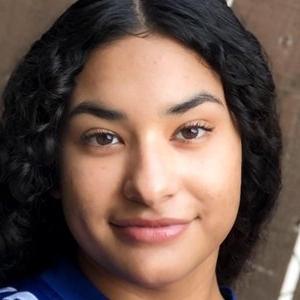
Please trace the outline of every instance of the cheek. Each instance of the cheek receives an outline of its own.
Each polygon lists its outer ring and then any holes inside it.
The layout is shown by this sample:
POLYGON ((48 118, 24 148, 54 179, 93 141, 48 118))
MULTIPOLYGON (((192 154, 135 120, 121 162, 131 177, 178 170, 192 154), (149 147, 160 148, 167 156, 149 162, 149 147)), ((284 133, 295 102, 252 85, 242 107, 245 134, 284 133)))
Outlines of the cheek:
POLYGON ((64 160, 63 169, 62 197, 67 211, 88 219, 87 217, 92 218, 95 214, 100 215, 106 214, 106 209, 114 204, 114 200, 118 189, 118 183, 121 177, 121 169, 115 161, 112 165, 107 159, 105 160, 99 158, 83 156, 78 156, 72 153, 64 160))
POLYGON ((207 232, 214 232, 215 236, 221 239, 225 237, 233 225, 238 211, 240 199, 241 185, 241 148, 240 139, 233 137, 230 139, 217 139, 213 142, 202 152, 195 155, 194 159, 190 160, 188 171, 189 175, 187 182, 190 191, 197 200, 198 207, 203 229, 207 232))
POLYGON ((120 177, 120 169, 117 163, 113 164, 113 169, 110 161, 99 158, 89 157, 82 155, 76 155, 76 152, 70 151, 64 161, 62 169, 63 173, 62 192, 62 197, 64 214, 69 227, 75 238, 81 246, 83 248, 98 236, 106 237, 106 221, 114 206, 117 200, 118 181, 120 177))
POLYGON ((185 163, 187 167, 186 169, 189 175, 188 178, 193 185, 201 188, 204 194, 207 193, 212 195, 217 194, 222 198, 222 196, 234 194, 240 191, 241 179, 241 169, 242 165, 241 150, 241 144, 239 139, 231 137, 231 139, 219 138, 213 139, 209 142, 208 146, 189 156, 185 163))

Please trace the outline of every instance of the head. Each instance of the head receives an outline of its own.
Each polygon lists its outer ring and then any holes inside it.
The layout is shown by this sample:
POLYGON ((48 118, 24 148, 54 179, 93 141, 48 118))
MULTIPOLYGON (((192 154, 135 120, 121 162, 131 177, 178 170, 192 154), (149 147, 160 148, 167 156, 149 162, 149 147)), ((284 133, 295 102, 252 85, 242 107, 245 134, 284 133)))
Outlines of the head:
POLYGON ((4 104, 0 137, 4 146, 1 150, 1 212, 5 217, 1 225, 2 253, 6 263, 1 265, 4 274, 21 273, 35 260, 37 268, 62 253, 72 255, 78 253, 83 261, 92 261, 105 270, 139 284, 152 287, 175 281, 198 268, 212 269, 220 284, 229 284, 238 276, 259 237, 262 226, 274 207, 280 186, 280 134, 275 106, 274 84, 261 48, 255 37, 243 28, 224 1, 101 1, 76 1, 32 47, 13 73, 3 93, 4 104), (179 218, 189 222, 186 231, 174 240, 156 244, 124 238, 113 225, 121 220, 130 218, 156 219, 161 218, 179 218))

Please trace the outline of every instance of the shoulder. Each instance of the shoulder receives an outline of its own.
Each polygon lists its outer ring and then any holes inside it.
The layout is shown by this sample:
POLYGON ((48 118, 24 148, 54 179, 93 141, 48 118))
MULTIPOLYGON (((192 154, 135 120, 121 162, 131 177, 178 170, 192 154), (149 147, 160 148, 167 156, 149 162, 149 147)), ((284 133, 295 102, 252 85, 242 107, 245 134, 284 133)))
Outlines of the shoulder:
POLYGON ((0 300, 54 300, 59 300, 61 299, 47 284, 37 277, 38 278, 34 278, 23 280, 24 281, 14 283, 6 287, 0 287, 0 300))
POLYGON ((53 288, 43 277, 44 270, 41 272, 36 274, 18 281, 11 282, 5 287, 0 287, 0 300, 63 300, 60 296, 53 288))
POLYGON ((10 286, 9 287, 5 287, 0 289, 0 299, 3 300, 34 300, 39 299, 34 294, 28 291, 24 290, 18 290, 14 287, 10 286))
POLYGON ((63 258, 50 267, 34 277, 12 284, 6 287, 0 288, 0 300, 71 300, 84 300, 89 299, 98 300, 102 300, 106 299, 102 293, 88 280, 80 270, 75 262, 69 259, 63 258))

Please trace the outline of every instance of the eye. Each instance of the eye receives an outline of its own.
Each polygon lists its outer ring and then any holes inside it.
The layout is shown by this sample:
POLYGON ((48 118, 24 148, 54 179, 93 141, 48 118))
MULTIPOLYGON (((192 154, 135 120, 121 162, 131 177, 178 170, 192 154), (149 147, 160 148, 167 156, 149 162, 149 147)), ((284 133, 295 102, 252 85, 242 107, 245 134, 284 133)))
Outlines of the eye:
POLYGON ((121 138, 113 132, 104 130, 101 129, 93 132, 84 134, 81 138, 81 141, 85 144, 89 144, 89 145, 101 147, 102 146, 109 146, 117 144, 121 142, 121 138))
POLYGON ((194 122, 186 124, 177 131, 175 137, 181 141, 184 142, 189 142, 193 140, 199 139, 207 134, 207 132, 210 132, 214 129, 210 126, 209 126, 203 122, 197 121, 194 122))

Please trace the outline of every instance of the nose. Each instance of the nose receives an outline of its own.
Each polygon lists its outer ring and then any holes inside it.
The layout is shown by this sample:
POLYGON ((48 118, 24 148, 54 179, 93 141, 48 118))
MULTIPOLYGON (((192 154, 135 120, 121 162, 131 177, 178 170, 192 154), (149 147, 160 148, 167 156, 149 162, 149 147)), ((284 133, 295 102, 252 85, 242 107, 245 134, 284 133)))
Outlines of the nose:
POLYGON ((148 206, 154 206, 173 197, 176 193, 179 187, 179 180, 176 168, 176 160, 170 146, 165 144, 152 142, 147 145, 142 146, 134 153, 129 161, 129 170, 127 174, 124 186, 124 194, 126 198, 132 201, 139 202, 148 206))

